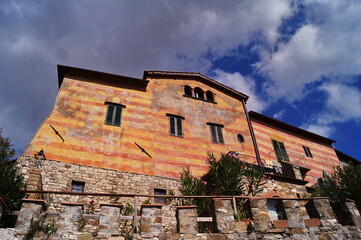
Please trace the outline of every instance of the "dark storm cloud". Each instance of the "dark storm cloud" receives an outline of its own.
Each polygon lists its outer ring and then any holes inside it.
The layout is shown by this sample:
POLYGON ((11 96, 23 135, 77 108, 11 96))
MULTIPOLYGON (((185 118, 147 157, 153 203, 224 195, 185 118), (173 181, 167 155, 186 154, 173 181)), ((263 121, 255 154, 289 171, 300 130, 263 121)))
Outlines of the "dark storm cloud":
POLYGON ((21 150, 33 135, 52 108, 57 91, 57 80, 56 65, 61 64, 138 77, 142 77, 142 70, 149 69, 207 72, 211 68, 212 59, 228 54, 240 44, 247 44, 252 38, 254 32, 263 32, 265 41, 271 43, 277 39, 277 29, 283 17, 292 13, 287 1, 277 0, 270 4, 268 0, 262 0, 255 3, 251 1, 181 1, 0 1, 0 125, 5 127, 5 135, 10 137, 16 148, 21 150))

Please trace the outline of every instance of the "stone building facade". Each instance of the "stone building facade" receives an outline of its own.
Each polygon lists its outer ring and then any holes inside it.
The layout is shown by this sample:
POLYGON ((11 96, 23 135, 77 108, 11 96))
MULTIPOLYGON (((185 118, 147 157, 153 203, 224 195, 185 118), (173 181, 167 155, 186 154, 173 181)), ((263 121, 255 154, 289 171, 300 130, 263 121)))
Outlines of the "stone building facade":
POLYGON ((178 193, 179 181, 179 173, 188 165, 194 175, 201 177, 207 172, 207 152, 217 155, 231 151, 250 164, 258 165, 270 179, 263 195, 270 197, 277 196, 292 197, 306 194, 306 186, 311 186, 322 174, 323 170, 330 172, 339 162, 332 146, 333 141, 292 126, 293 131, 281 124, 275 125, 272 119, 256 113, 248 113, 246 106, 247 96, 199 73, 160 71, 145 71, 142 79, 128 77, 65 66, 58 66, 59 90, 54 107, 20 157, 18 163, 27 179, 29 189, 51 191, 157 194, 178 193), (275 150, 274 141, 284 144, 283 149, 296 152, 306 165, 299 164, 289 155, 290 167, 284 165, 285 160, 279 159, 280 148, 275 150), (293 171, 291 176, 284 174, 289 171, 293 171), (307 156, 312 151, 312 158, 307 156))

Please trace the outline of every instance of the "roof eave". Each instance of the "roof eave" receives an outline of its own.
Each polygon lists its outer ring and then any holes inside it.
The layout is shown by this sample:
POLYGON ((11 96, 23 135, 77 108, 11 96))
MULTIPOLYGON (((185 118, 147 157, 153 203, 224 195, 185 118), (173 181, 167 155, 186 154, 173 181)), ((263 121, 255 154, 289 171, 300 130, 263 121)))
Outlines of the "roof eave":
POLYGON ((137 85, 137 86, 141 86, 146 87, 149 81, 144 79, 140 79, 136 78, 113 74, 107 73, 91 70, 73 67, 61 65, 57 65, 58 75, 58 82, 59 88, 60 88, 63 81, 64 77, 70 76, 71 77, 81 77, 95 79, 101 79, 115 81, 120 82, 124 82, 137 85))

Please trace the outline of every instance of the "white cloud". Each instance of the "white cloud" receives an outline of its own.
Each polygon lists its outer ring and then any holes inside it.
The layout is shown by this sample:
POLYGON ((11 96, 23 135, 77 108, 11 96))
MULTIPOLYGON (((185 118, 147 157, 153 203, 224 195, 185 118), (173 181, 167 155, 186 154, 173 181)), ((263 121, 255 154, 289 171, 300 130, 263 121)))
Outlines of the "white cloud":
POLYGON ((309 125, 305 125, 300 128, 302 128, 308 131, 312 132, 321 136, 328 137, 330 137, 335 130, 334 127, 328 125, 316 124, 311 124, 309 125))
POLYGON ((283 115, 285 114, 285 110, 282 110, 278 112, 273 115, 273 118, 278 119, 282 119, 283 115))
POLYGON ((327 94, 326 104, 326 108, 321 112, 316 114, 311 117, 308 123, 304 124, 303 128, 312 132, 314 132, 324 136, 330 136, 335 130, 335 124, 351 121, 361 122, 361 92, 358 88, 349 86, 339 83, 331 83, 322 85, 319 89, 327 94))
POLYGON ((289 42, 283 43, 278 46, 277 51, 269 53, 263 52, 263 58, 257 65, 258 69, 273 80, 266 87, 268 93, 276 98, 285 98, 291 102, 302 98, 308 90, 306 84, 319 81, 323 77, 327 77, 334 81, 347 81, 352 76, 361 74, 361 46, 359 42, 361 38, 361 20, 361 1, 347 1, 347 3, 342 1, 306 1, 305 6, 308 10, 306 14, 307 18, 306 22, 294 35, 289 42))
POLYGON ((218 81, 224 84, 249 96, 249 98, 247 102, 247 109, 250 110, 260 112, 265 109, 266 105, 266 104, 263 100, 258 97, 261 95, 256 92, 255 83, 254 79, 244 77, 239 73, 238 72, 232 73, 227 73, 219 69, 215 70, 216 74, 214 78, 218 81))

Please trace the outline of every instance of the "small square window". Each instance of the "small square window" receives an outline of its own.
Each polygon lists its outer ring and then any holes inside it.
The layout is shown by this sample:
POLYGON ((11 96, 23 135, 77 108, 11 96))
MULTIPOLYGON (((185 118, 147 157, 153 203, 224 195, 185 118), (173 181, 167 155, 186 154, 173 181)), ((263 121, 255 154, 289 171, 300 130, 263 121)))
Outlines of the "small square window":
POLYGON ((78 193, 84 192, 85 182, 76 181, 72 181, 71 192, 80 192, 78 193))
POLYGON ((306 156, 310 158, 313 158, 313 156, 309 148, 305 146, 303 146, 304 151, 306 156))
POLYGON ((174 115, 170 114, 167 114, 167 115, 169 119, 169 134, 173 136, 183 137, 183 133, 182 120, 184 120, 184 117, 174 115))
MULTIPOLYGON (((161 189, 155 188, 154 191, 154 195, 166 195, 166 191, 167 193, 166 189, 161 189)), ((154 200, 155 203, 165 204, 166 202, 166 198, 162 197, 155 197, 154 200)))
POLYGON ((223 127, 223 125, 211 123, 207 123, 210 127, 211 136, 211 140, 213 143, 224 144, 224 140, 222 131, 223 127))
POLYGON ((112 103, 107 102, 104 104, 108 105, 105 122, 105 124, 110 125, 116 126, 120 126, 121 124, 122 109, 126 107, 123 105, 112 103))

